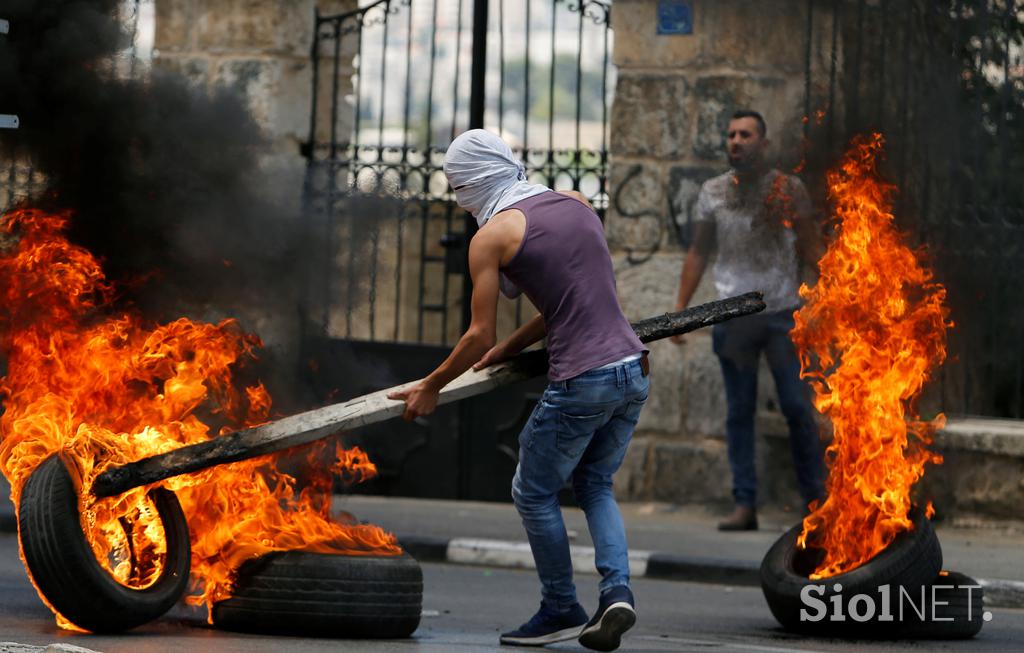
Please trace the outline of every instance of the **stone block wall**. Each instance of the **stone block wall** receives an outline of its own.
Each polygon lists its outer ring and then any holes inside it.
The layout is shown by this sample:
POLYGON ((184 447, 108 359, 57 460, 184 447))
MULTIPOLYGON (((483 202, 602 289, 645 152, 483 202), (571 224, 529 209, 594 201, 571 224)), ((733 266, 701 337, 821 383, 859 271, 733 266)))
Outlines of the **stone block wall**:
MULTIPOLYGON (((638 319, 673 309, 699 187, 704 181, 727 170, 724 133, 732 112, 743 107, 758 110, 765 116, 773 146, 770 155, 781 170, 790 170, 801 160, 806 62, 806 4, 777 0, 693 0, 693 33, 689 35, 657 35, 657 0, 617 0, 613 4, 614 51, 617 79, 611 121, 610 207, 605 230, 615 259, 620 298, 629 319, 638 319)), ((725 402, 719 365, 711 350, 709 328, 687 336, 682 347, 667 341, 652 344, 652 390, 617 491, 625 498, 678 502, 730 502, 730 476, 724 437, 725 402)), ((777 471, 774 441, 761 435, 757 446, 763 501, 792 504, 796 496, 791 468, 777 471)), ((769 375, 764 369, 758 391, 764 431, 786 432, 769 375)), ((716 300, 710 266, 692 303, 716 300)), ((814 18, 827 24, 832 19, 823 7, 814 18)))
MULTIPOLYGON (((264 157, 263 164, 297 189, 301 188, 305 160, 300 153, 300 145, 308 139, 312 80, 310 53, 314 27, 314 11, 332 15, 357 8, 358 0, 220 0, 213 2, 198 0, 157 0, 155 4, 154 68, 180 72, 198 86, 211 91, 220 86, 237 90, 247 101, 252 114, 272 144, 272 152, 264 157)), ((352 55, 343 53, 340 96, 344 97, 349 91, 352 55)), ((351 124, 339 124, 339 133, 349 133, 351 124)), ((341 121, 352 119, 348 112, 339 112, 341 121)), ((330 126, 323 124, 317 128, 325 130, 330 126)))

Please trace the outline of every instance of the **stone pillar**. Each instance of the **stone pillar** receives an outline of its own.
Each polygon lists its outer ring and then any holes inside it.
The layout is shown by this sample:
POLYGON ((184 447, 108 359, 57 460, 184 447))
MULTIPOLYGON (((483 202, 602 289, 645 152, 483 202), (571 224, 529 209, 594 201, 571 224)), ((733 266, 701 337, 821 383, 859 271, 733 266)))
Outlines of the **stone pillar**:
MULTIPOLYGON (((615 42, 614 62, 618 73, 611 122, 610 208, 605 229, 616 263, 620 297, 628 317, 633 320, 673 309, 699 185, 727 169, 724 133, 732 112, 745 107, 764 114, 773 144, 771 156, 781 170, 791 170, 799 160, 803 123, 807 25, 806 4, 775 0, 693 0, 693 34, 685 35, 657 34, 657 0, 615 0, 612 16, 615 42)), ((724 439, 725 402, 720 369, 711 349, 709 328, 687 336, 683 347, 664 341, 652 344, 652 393, 643 414, 618 492, 625 497, 676 502, 730 501, 730 476, 724 439)), ((692 303, 716 299, 710 265, 692 303)), ((760 389, 760 406, 777 404, 773 383, 764 373, 760 389)), ((815 19, 829 26, 830 16, 818 13, 815 19)), ((759 457, 770 447, 760 446, 759 457)), ((778 419, 766 421, 778 428, 778 419)), ((762 490, 770 487, 762 477, 762 490)))
MULTIPOLYGON (((315 8, 324 13, 340 13, 357 8, 358 0, 223 0, 216 2, 197 0, 156 0, 154 67, 180 72, 199 86, 211 90, 222 85, 235 89, 246 98, 252 115, 272 142, 272 151, 263 161, 264 165, 300 189, 305 160, 300 154, 300 145, 308 139, 312 81, 310 54, 313 36, 315 8)), ((340 133, 348 133, 352 125, 339 125, 340 133)), ((351 75, 341 77, 350 82, 351 75)))

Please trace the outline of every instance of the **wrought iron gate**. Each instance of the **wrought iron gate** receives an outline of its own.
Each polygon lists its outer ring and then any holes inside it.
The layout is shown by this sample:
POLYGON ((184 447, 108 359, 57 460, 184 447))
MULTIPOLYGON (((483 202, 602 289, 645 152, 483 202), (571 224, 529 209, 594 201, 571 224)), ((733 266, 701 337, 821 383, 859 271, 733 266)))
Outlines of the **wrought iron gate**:
MULTIPOLYGON (((441 362, 467 322, 469 280, 465 270, 466 247, 476 223, 456 206, 442 169, 445 150, 453 138, 470 127, 483 127, 501 134, 525 164, 531 181, 586 194, 602 216, 608 203, 606 188, 608 121, 612 89, 610 3, 596 0, 378 0, 349 13, 317 16, 312 56, 313 84, 304 196, 305 214, 319 249, 308 260, 310 294, 303 308, 308 329, 303 351, 319 364, 309 377, 319 395, 339 399, 417 378, 441 362)), ((509 500, 508 485, 517 463, 517 436, 545 382, 537 379, 504 389, 499 396, 483 396, 440 408, 430 419, 412 423, 390 423, 349 434, 350 443, 362 445, 379 466, 380 478, 364 490, 377 493, 486 500, 509 500)), ((501 301, 499 311, 499 337, 530 317, 523 302, 501 301)))
POLYGON ((1018 0, 808 0, 802 9, 806 12, 805 137, 809 143, 806 180, 824 180, 824 171, 851 135, 877 129, 886 137, 888 157, 885 166, 888 178, 899 186, 895 217, 927 250, 938 280, 947 287, 952 321, 948 358, 929 406, 951 413, 968 413, 1020 418, 1024 415, 1024 343, 1019 334, 1024 312, 1019 276, 1024 264, 1024 98, 1024 8, 1018 0))
MULTIPOLYGON (((602 215, 608 203, 606 189, 608 114, 612 89, 610 3, 596 0, 378 0, 349 13, 317 16, 312 56, 313 86, 305 197, 307 217, 323 248, 310 262, 312 292, 306 303, 307 316, 326 333, 343 338, 377 341, 451 344, 467 322, 466 244, 476 225, 454 202, 441 167, 450 140, 469 127, 485 127, 501 134, 525 162, 531 180, 561 189, 576 189, 588 196, 602 215)), ((525 307, 519 303, 503 303, 498 326, 506 333, 523 321, 525 307)))

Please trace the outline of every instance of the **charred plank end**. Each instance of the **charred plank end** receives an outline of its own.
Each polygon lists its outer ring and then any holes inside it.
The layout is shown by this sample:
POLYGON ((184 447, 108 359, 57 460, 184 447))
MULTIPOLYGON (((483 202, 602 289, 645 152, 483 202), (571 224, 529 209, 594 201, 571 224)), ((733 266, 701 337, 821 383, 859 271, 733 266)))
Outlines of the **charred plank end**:
POLYGON ((648 342, 686 333, 734 318, 763 311, 765 307, 761 292, 751 292, 745 294, 692 307, 679 312, 670 313, 645 319, 632 324, 637 335, 642 342, 648 342))
POLYGON ((215 439, 198 443, 146 458, 136 462, 111 468, 98 476, 93 485, 93 494, 101 498, 119 494, 127 490, 170 478, 168 471, 174 470, 173 476, 202 470, 212 466, 245 460, 310 442, 328 435, 337 430, 332 426, 299 432, 289 439, 290 445, 280 446, 284 438, 270 439, 274 434, 264 427, 258 427, 235 432, 215 439))
MULTIPOLYGON (((399 416, 404 412, 405 402, 388 399, 386 395, 409 384, 402 384, 339 403, 287 417, 256 427, 236 432, 108 469, 96 478, 92 487, 93 494, 100 498, 119 494, 127 490, 217 465, 245 460, 311 442, 336 433, 399 416)), ((480 371, 470 371, 456 379, 442 390, 437 403, 444 404, 482 393, 503 385, 543 375, 547 368, 547 350, 535 350, 480 371)))
MULTIPOLYGON (((332 434, 399 416, 404 412, 405 402, 387 399, 387 394, 408 384, 368 394, 345 402, 305 412, 262 425, 108 469, 97 477, 92 488, 97 497, 112 496, 134 488, 217 465, 245 460, 311 442, 332 434)), ((648 342, 691 331, 736 317, 762 311, 766 307, 759 292, 744 295, 696 306, 682 311, 649 318, 632 324, 641 341, 648 342)), ((521 354, 508 361, 477 371, 470 370, 441 390, 438 403, 445 404, 489 391, 500 386, 545 374, 547 369, 547 351, 537 350, 521 354)))

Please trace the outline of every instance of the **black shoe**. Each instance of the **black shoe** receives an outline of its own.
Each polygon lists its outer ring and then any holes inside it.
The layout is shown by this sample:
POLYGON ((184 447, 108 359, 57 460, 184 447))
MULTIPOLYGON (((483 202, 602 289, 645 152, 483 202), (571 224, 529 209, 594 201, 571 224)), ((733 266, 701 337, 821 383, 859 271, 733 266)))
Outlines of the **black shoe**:
POLYGON ((571 610, 565 613, 559 613, 549 609, 542 605, 539 611, 527 622, 516 629, 501 634, 499 641, 501 645, 527 646, 540 646, 551 643, 574 639, 578 637, 582 628, 587 622, 587 615, 582 606, 577 603, 571 610))
POLYGON ((601 595, 598 609, 593 618, 587 623, 579 637, 579 643, 586 648, 599 651, 613 651, 619 647, 622 635, 636 624, 633 594, 627 586, 616 586, 601 595))

